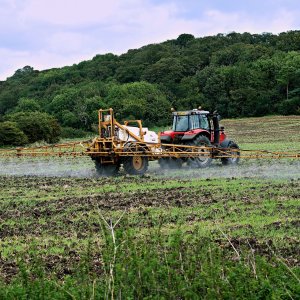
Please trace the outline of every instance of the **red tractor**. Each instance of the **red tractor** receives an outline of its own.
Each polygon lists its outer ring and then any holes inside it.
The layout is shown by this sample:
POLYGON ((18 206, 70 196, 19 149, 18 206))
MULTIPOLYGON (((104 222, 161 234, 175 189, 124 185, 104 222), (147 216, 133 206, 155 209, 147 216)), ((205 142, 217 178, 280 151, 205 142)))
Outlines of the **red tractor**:
POLYGON ((176 144, 203 147, 203 153, 208 151, 206 147, 210 148, 212 152, 212 157, 203 154, 201 158, 201 154, 196 158, 189 158, 185 159, 181 158, 160 158, 159 163, 162 168, 180 168, 185 161, 191 168, 203 168, 207 167, 211 164, 213 155, 213 148, 235 149, 234 153, 234 157, 231 158, 225 157, 221 159, 223 165, 234 165, 239 163, 239 153, 235 150, 240 148, 236 143, 228 139, 224 131, 224 127, 219 126, 220 115, 216 112, 211 113, 200 108, 187 111, 176 111, 172 110, 173 120, 173 125, 172 130, 161 132, 161 143, 166 144, 176 144))

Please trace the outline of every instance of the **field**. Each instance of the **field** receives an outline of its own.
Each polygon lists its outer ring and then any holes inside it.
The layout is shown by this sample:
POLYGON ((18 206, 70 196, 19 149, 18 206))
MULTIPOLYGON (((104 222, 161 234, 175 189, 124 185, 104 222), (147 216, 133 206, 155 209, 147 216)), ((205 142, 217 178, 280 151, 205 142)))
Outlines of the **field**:
MULTIPOLYGON (((97 178, 91 161, 84 159, 60 159, 42 160, 33 159, 29 160, 10 160, 0 162, 0 299, 199 299, 300 299, 300 220, 299 216, 300 180, 300 160, 242 161, 238 167, 224 167, 217 161, 210 169, 161 172, 156 164, 152 164, 148 173, 140 178, 122 175, 115 178, 97 178)), ((222 122, 229 133, 244 149, 300 150, 300 117, 290 117, 272 117, 232 120, 226 120, 222 122)))

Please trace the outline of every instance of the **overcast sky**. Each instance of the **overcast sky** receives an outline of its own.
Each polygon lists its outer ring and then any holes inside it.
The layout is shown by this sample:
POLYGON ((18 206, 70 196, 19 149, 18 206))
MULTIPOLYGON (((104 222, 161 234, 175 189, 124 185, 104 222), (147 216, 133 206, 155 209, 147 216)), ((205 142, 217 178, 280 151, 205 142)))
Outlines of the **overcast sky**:
POLYGON ((14 71, 28 64, 38 70, 69 65, 91 58, 97 54, 102 54, 110 52, 117 54, 126 53, 128 49, 137 48, 150 43, 156 43, 175 38, 182 33, 190 33, 198 37, 220 33, 228 33, 232 31, 258 33, 267 32, 278 33, 283 31, 300 29, 300 0, 110 0, 106 1, 102 0, 0 0, 0 80, 4 80, 8 76, 13 75, 14 71))

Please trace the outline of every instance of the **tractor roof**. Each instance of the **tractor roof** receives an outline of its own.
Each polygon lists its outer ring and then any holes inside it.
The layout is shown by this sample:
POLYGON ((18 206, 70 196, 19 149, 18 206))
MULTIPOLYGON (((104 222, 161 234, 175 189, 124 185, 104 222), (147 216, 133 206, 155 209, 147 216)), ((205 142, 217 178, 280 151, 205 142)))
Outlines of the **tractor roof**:
POLYGON ((193 110, 183 111, 181 111, 173 112, 173 115, 177 115, 181 116, 188 115, 200 114, 204 114, 206 115, 210 113, 209 111, 194 109, 193 110))

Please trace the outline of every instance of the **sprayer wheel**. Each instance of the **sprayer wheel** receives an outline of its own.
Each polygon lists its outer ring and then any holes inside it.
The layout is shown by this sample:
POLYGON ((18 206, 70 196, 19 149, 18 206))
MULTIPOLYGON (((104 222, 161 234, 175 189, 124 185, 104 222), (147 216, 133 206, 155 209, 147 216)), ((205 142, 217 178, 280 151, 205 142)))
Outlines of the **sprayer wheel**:
MULTIPOLYGON (((236 155, 236 157, 232 158, 221 158, 221 160, 222 164, 227 166, 228 165, 237 165, 239 163, 240 157, 240 152, 238 151, 229 151, 231 155, 236 155)), ((232 142, 230 142, 228 148, 233 149, 239 149, 238 145, 236 143, 232 142)))
POLYGON ((123 163, 123 167, 126 173, 132 175, 143 175, 148 169, 148 158, 144 156, 131 156, 125 158, 123 163))
MULTIPOLYGON (((192 168, 205 168, 209 166, 212 162, 212 158, 207 156, 206 151, 207 153, 207 149, 202 148, 204 149, 199 149, 199 156, 187 159, 187 165, 192 168)), ((211 143, 207 137, 202 135, 199 135, 192 141, 186 144, 190 146, 205 147, 212 147, 211 143)))
POLYGON ((123 160, 123 167, 126 173, 130 175, 143 175, 148 169, 148 158, 149 157, 140 155, 148 150, 148 149, 146 145, 138 145, 135 143, 130 142, 124 145, 124 153, 127 153, 131 156, 124 157, 123 160), (139 154, 134 155, 134 152, 139 152, 140 154, 139 154))
POLYGON ((96 159, 94 160, 95 164, 96 171, 99 176, 116 176, 118 173, 120 168, 120 164, 102 164, 100 160, 96 159))

